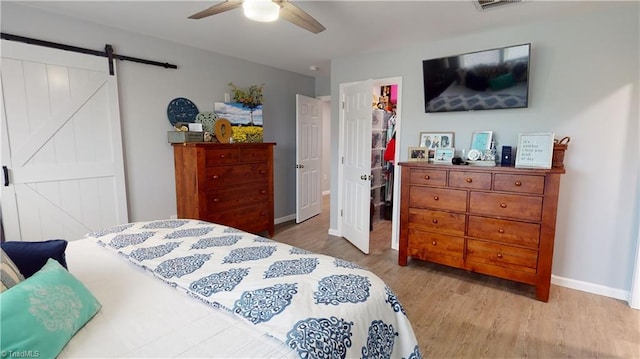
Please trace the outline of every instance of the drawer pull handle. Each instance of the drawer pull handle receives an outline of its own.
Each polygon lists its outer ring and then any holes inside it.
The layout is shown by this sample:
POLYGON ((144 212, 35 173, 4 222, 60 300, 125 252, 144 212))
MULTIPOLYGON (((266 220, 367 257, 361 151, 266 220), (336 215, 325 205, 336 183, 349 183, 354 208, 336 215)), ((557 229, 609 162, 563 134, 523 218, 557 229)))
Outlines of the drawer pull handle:
POLYGON ((263 211, 261 211, 260 214, 261 216, 265 216, 265 212, 263 211))
POLYGON ((265 194, 266 192, 266 190, 262 190, 261 189, 260 194, 265 194))
POLYGON ((507 204, 505 203, 501 203, 500 206, 502 208, 507 208, 507 204))
POLYGON ((504 229, 498 229, 498 232, 502 234, 506 233, 505 232, 504 229))
POLYGON ((497 257, 501 259, 503 258, 503 255, 500 253, 499 254, 498 252, 497 257))
POLYGON ((432 222, 432 223, 437 224, 438 222, 438 220, 437 219, 433 219, 432 222))
POLYGON ((429 181, 430 177, 429 175, 425 175, 424 177, 427 181, 428 179, 429 181))
POLYGON ((220 199, 218 198, 214 198, 213 201, 213 202, 217 203, 220 202, 220 199))
POLYGON ((472 183, 473 179, 472 181, 472 178, 466 178, 466 182, 468 183, 472 183))
POLYGON ((517 185, 518 187, 522 185, 522 182, 520 181, 517 181, 514 183, 516 187, 517 185))
POLYGON ((225 154, 221 154, 220 157, 221 158, 225 158, 225 154))
POLYGON ((437 243, 438 242, 434 241, 433 240, 432 245, 436 246, 434 245, 437 245, 437 243))
POLYGON ((438 196, 434 196, 434 200, 437 201, 439 200, 439 197, 438 196))
POLYGON ((219 176, 218 175, 214 175, 213 174, 212 179, 219 179, 219 176))
POLYGON ((267 172, 264 170, 259 170, 259 174, 264 174, 267 172))

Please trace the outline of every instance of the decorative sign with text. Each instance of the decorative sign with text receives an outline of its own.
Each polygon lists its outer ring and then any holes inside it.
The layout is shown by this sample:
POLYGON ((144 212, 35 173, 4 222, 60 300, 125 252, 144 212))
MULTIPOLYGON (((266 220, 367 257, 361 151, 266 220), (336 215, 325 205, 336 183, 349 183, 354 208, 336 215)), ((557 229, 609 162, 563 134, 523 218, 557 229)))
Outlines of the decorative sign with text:
POLYGON ((526 168, 542 168, 549 169, 552 167, 552 163, 554 140, 554 133, 548 133, 521 133, 519 137, 515 167, 526 168))

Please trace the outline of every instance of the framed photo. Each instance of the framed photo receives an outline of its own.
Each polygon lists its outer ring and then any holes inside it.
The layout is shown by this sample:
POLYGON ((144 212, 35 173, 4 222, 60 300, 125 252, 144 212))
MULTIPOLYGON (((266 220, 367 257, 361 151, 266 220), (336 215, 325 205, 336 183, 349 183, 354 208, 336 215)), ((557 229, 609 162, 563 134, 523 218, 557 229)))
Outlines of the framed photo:
POLYGON ((438 148, 454 148, 454 132, 421 132, 419 142, 419 147, 425 147, 434 150, 438 148))
POLYGON ((409 147, 408 152, 408 161, 427 161, 428 159, 428 149, 425 147, 409 147))
POLYGON ((491 149, 492 135, 494 131, 475 131, 472 136, 471 148, 469 149, 474 149, 479 151, 483 153, 485 151, 491 149))
POLYGON ((455 150, 454 148, 439 148, 435 150, 435 154, 434 163, 445 164, 452 164, 452 160, 454 156, 455 150))
POLYGON ((552 162, 554 142, 554 133, 548 132, 542 132, 538 133, 520 133, 519 135, 515 167, 524 168, 541 168, 550 169, 552 166, 552 162))

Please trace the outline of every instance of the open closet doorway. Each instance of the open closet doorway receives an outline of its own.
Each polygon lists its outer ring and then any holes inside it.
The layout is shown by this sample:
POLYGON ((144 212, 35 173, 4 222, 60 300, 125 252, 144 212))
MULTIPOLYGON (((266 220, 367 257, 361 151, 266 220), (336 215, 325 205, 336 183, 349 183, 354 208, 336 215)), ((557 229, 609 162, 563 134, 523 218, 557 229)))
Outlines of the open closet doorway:
POLYGON ((399 156, 395 148, 395 137, 399 138, 401 101, 401 78, 393 78, 379 79, 340 85, 340 97, 341 101, 340 124, 338 202, 340 206, 338 228, 341 235, 364 253, 368 253, 372 238, 385 241, 385 245, 397 249, 398 227, 398 206, 394 203, 398 197, 398 180, 396 165, 399 156))

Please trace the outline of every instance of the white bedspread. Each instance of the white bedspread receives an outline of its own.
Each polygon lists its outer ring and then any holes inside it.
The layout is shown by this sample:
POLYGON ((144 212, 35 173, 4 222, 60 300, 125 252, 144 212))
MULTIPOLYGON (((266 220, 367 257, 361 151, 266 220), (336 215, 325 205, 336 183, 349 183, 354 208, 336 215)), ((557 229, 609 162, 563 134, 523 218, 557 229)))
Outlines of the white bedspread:
POLYGON ((102 308, 90 322, 77 333, 62 351, 58 358, 283 358, 294 358, 298 355, 282 343, 261 333, 251 326, 220 310, 215 310, 200 302, 149 276, 148 272, 105 250, 93 241, 77 240, 69 243, 66 252, 67 262, 71 273, 82 281, 102 304, 102 308))
MULTIPOLYGON (((229 321, 232 327, 238 328, 244 342, 246 326, 250 326, 253 333, 261 333, 274 338, 273 350, 281 350, 283 343, 301 357, 343 358, 364 357, 417 358, 421 356, 414 333, 401 305, 390 288, 376 275, 352 263, 306 251, 228 227, 206 222, 186 220, 167 220, 133 223, 89 234, 84 241, 99 243, 117 259, 138 265, 160 280, 155 281, 168 289, 175 288, 197 299, 189 307, 198 308, 198 314, 192 314, 186 321, 202 319, 201 307, 214 312, 229 311, 237 321, 229 321), (214 308, 206 308, 202 302, 214 308)), ((148 315, 154 322, 154 331, 161 327, 176 327, 174 322, 162 319, 165 311, 159 311, 153 298, 148 297, 138 303, 144 308, 146 321, 148 315)), ((211 324, 202 324, 198 339, 193 339, 189 333, 177 337, 167 333, 168 337, 155 340, 199 343, 212 339, 211 331, 226 330, 217 328, 204 331, 211 324)), ((131 340, 144 335, 149 322, 122 318, 141 328, 131 340)), ((250 357, 257 356, 282 357, 281 352, 262 353, 254 355, 241 349, 239 356, 250 357)), ((127 294, 129 287, 110 289, 108 296, 122 299, 123 291, 127 294)), ((68 264, 73 272, 73 261, 68 264)), ((179 354, 190 355, 182 350, 179 354)))

